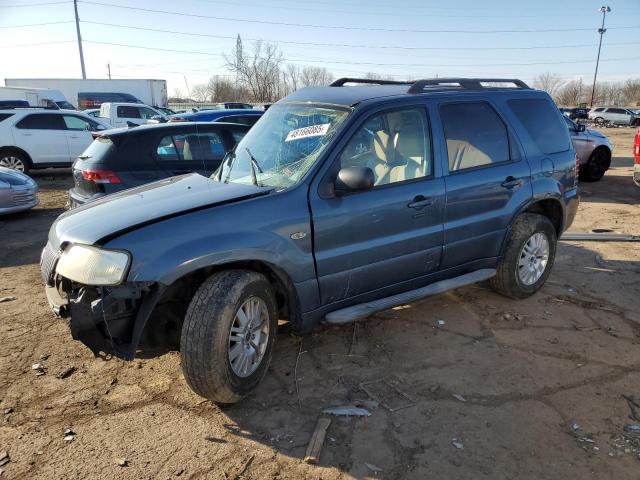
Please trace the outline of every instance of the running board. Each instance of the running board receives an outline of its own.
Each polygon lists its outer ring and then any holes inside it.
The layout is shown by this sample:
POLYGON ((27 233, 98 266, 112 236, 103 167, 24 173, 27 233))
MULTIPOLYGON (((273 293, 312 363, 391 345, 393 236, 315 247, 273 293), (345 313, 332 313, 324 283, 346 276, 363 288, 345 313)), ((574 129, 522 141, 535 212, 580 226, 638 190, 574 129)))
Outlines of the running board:
POLYGON ((374 313, 388 309, 396 306, 413 302, 429 296, 439 294, 454 289, 489 279, 496 275, 496 269, 481 269, 476 271, 453 278, 439 281, 424 287, 373 301, 359 304, 331 312, 325 316, 325 323, 333 325, 339 325, 348 323, 363 319, 374 313))

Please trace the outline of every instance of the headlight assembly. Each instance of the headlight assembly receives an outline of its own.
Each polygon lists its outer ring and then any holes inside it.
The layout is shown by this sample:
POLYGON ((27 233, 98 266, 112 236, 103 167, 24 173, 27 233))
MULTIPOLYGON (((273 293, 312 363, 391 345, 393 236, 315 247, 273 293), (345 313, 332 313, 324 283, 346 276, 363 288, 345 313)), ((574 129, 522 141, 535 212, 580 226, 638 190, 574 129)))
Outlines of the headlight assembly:
POLYGON ((86 245, 79 245, 75 244, 66 249, 62 254, 56 266, 56 272, 62 276, 76 282, 87 285, 105 286, 116 285, 122 282, 126 274, 130 261, 130 256, 127 252, 108 250, 86 245))

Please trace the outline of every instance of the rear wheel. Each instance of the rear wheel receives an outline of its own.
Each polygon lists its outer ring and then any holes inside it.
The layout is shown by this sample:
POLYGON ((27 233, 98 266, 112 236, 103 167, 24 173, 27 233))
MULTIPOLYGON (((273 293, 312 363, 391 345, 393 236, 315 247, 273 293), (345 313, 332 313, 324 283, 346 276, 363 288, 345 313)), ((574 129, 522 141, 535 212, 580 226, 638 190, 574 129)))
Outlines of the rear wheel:
POLYGON ((237 402, 253 390, 263 378, 270 362, 277 329, 277 311, 275 297, 271 285, 262 274, 244 270, 230 270, 214 274, 202 284, 195 294, 187 310, 181 335, 181 349, 182 368, 186 381, 196 393, 217 403, 228 404, 237 402))
POLYGON ((610 161, 610 155, 606 149, 602 148, 599 148, 593 151, 586 164, 579 169, 579 180, 587 182, 593 182, 598 181, 602 178, 609 167, 610 161))
POLYGON ((23 172, 27 174, 30 168, 30 163, 27 157, 23 153, 16 151, 11 150, 7 150, 0 153, 0 166, 23 172))
POLYGON ((517 218, 511 229, 503 257, 498 266, 496 276, 491 279, 490 283, 494 290, 508 297, 519 299, 526 298, 537 292, 545 282, 549 275, 554 262, 557 240, 555 228, 548 218, 540 214, 524 213, 517 218))
POLYGON ((599 125, 601 125, 605 123, 604 118, 600 117, 596 117, 594 120, 595 123, 599 125))

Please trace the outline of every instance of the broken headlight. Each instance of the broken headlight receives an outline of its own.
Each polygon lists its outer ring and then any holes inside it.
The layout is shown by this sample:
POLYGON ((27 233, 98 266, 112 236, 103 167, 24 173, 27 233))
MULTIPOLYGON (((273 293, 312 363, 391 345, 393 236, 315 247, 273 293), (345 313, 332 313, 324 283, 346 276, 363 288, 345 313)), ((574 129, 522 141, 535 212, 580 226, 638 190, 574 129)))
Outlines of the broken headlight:
POLYGON ((57 264, 56 272, 62 276, 76 282, 87 285, 96 285, 101 286, 116 285, 122 282, 126 274, 130 261, 130 256, 127 252, 102 249, 93 246, 73 244, 63 252, 57 264))

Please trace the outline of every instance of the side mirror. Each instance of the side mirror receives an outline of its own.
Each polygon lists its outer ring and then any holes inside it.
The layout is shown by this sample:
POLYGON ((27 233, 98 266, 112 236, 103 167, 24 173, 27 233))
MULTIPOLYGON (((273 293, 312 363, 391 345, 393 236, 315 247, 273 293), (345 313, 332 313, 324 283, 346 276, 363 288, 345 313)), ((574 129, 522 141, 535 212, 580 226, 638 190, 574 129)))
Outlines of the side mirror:
POLYGON ((107 130, 107 127, 103 126, 105 125, 99 124, 95 127, 96 132, 97 131, 100 131, 107 130))
POLYGON ((578 123, 576 126, 576 131, 579 132, 584 132, 586 130, 586 126, 583 124, 578 123))
POLYGON ((338 173, 334 186, 334 190, 337 195, 347 194, 353 192, 370 190, 373 188, 375 179, 373 171, 369 167, 357 166, 342 168, 338 173))

